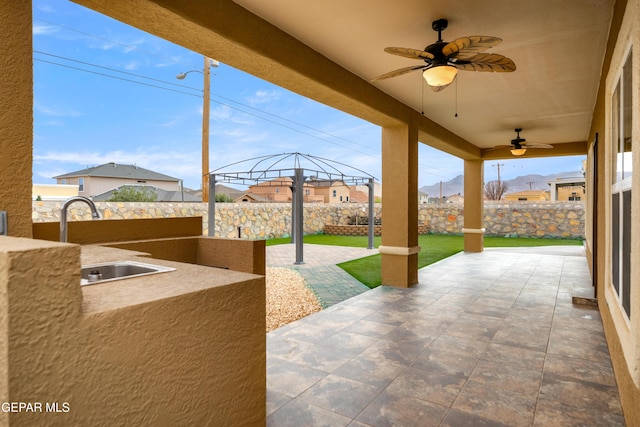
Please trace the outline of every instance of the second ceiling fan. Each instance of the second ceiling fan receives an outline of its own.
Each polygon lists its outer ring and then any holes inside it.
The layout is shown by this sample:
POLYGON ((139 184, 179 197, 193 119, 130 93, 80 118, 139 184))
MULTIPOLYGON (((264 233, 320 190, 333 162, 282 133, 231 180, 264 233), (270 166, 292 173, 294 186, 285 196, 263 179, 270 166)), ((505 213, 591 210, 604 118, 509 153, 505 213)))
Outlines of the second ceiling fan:
POLYGON ((503 145, 494 147, 489 150, 505 148, 509 148, 513 156, 519 156, 524 155, 528 148, 545 149, 550 149, 554 148, 552 145, 539 143, 528 143, 525 138, 521 138, 520 135, 522 128, 516 128, 513 130, 517 133, 516 138, 512 139, 510 145, 503 145))
POLYGON ((448 27, 448 20, 440 19, 432 22, 432 29, 438 32, 438 40, 423 50, 399 47, 388 47, 383 50, 388 53, 395 55, 424 61, 425 65, 411 66, 399 69, 380 75, 372 80, 381 80, 399 76, 415 70, 424 70, 423 75, 431 89, 437 92, 442 90, 452 83, 456 76, 458 70, 488 72, 514 72, 517 66, 511 59, 499 54, 482 53, 483 51, 497 45, 502 42, 501 38, 490 36, 469 36, 455 39, 451 42, 443 42, 441 32, 448 27))

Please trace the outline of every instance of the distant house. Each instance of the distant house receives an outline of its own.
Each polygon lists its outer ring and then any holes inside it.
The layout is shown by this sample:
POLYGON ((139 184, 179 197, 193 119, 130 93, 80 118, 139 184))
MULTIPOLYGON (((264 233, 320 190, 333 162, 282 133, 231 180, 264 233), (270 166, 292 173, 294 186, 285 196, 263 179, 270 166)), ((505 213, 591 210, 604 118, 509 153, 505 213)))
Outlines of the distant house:
POLYGON ((89 197, 91 198, 97 195, 101 195, 107 192, 118 188, 124 185, 134 185, 151 186, 168 191, 180 191, 180 180, 176 178, 139 167, 135 165, 131 165, 117 164, 113 162, 53 177, 57 180, 57 184, 74 185, 78 185, 78 195, 89 197))
MULTIPOLYGON (((379 201, 382 197, 382 186, 379 182, 375 181, 374 182, 374 198, 377 198, 379 201)), ((363 184, 359 185, 355 185, 355 189, 364 193, 368 195, 369 191, 369 187, 366 185, 361 185, 363 184)))
POLYGON ((585 185, 585 178, 583 177, 563 178, 558 178, 554 181, 549 181, 550 191, 550 200, 555 201, 584 201, 586 196, 585 185))
POLYGON ((549 193, 544 190, 526 190, 528 191, 523 191, 505 194, 503 199, 508 202, 521 201, 545 201, 549 200, 549 193))
POLYGON ((447 203, 462 204, 464 203, 464 197, 460 194, 453 194, 447 198, 447 203))
MULTIPOLYGON (((291 202, 293 194, 291 188, 293 184, 293 180, 288 177, 280 177, 272 180, 259 183, 249 187, 249 189, 245 195, 249 194, 259 196, 253 201, 274 202, 291 202)), ((305 181, 303 198, 304 202, 322 202, 322 197, 315 194, 313 186, 306 182, 305 181)), ((247 202, 252 201, 247 198, 247 202)))
POLYGON ((43 184, 32 184, 32 200, 53 201, 58 201, 65 200, 71 197, 78 195, 78 185, 43 184))
POLYGON ((143 185, 123 185, 115 189, 110 190, 106 192, 92 197, 93 201, 108 201, 118 191, 129 187, 134 189, 139 192, 148 192, 156 194, 156 202, 201 202, 201 198, 195 196, 189 193, 181 191, 170 191, 151 186, 143 185))
POLYGON ((419 191, 418 194, 418 203, 420 204, 424 204, 428 203, 429 197, 430 196, 426 193, 419 191))
POLYGON ((237 189, 220 184, 215 184, 215 192, 216 196, 219 195, 224 195, 230 200, 234 201, 238 198, 247 193, 242 190, 237 190, 237 189))
POLYGON ((287 177, 281 177, 269 181, 261 182, 255 185, 250 186, 247 193, 259 196, 264 200, 270 202, 287 202, 292 200, 292 193, 291 189, 292 183, 292 179, 287 177))
POLYGON ((339 180, 311 179, 309 183, 315 191, 315 195, 322 196, 324 203, 333 203, 350 202, 350 187, 346 185, 343 181, 339 180))
POLYGON ((234 199, 233 200, 234 203, 263 203, 271 201, 265 197, 255 194, 253 194, 249 192, 244 192, 246 193, 242 193, 234 199))
POLYGON ((355 187, 351 187, 349 197, 350 197, 349 201, 353 203, 367 203, 369 199, 368 192, 361 191, 356 189, 355 187))
POLYGON ((429 204, 434 204, 447 203, 447 197, 445 196, 441 197, 428 197, 427 202, 429 204))

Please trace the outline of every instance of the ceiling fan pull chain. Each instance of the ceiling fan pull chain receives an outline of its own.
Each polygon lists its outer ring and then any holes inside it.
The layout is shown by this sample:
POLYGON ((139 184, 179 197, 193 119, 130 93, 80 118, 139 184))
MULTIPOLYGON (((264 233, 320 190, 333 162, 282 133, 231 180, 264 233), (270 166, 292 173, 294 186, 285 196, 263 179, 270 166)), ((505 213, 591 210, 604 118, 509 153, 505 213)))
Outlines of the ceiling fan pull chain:
POLYGON ((458 118, 458 80, 456 77, 455 82, 455 113, 454 117, 458 118))
POLYGON ((422 96, 421 105, 422 109, 421 113, 424 117, 424 90, 425 82, 421 75, 420 77, 421 85, 421 92, 422 96))

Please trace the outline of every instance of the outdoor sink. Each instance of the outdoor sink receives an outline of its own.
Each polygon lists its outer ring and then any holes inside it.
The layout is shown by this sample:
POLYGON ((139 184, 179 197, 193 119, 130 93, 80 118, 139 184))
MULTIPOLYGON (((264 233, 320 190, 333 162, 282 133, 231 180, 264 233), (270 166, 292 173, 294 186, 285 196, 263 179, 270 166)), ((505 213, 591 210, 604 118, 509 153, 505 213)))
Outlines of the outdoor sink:
POLYGON ((81 285, 88 285, 129 278, 171 271, 176 270, 173 268, 131 261, 114 262, 81 266, 81 285))

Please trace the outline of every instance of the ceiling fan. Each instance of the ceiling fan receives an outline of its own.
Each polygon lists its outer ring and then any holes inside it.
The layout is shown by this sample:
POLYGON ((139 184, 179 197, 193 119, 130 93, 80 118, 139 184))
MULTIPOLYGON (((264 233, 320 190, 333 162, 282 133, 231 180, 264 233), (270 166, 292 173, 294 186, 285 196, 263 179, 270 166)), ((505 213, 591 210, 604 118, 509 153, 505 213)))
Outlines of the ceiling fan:
POLYGON ((516 138, 511 140, 511 145, 504 145, 495 147, 492 149, 510 148, 511 153, 515 156, 519 156, 524 155, 528 147, 529 148, 550 149, 554 148, 553 146, 548 144, 534 143, 527 143, 525 138, 521 138, 519 134, 522 130, 522 128, 515 128, 516 138))
POLYGON ((410 66, 395 70, 376 77, 372 81, 386 79, 399 76, 415 70, 423 70, 423 76, 432 90, 437 92, 442 90, 452 83, 457 74, 457 70, 489 72, 510 72, 515 71, 516 65, 511 59, 499 54, 482 53, 483 51, 501 43, 502 39, 490 36, 471 36, 458 38, 450 42, 443 42, 441 32, 448 27, 448 19, 439 19, 432 22, 432 29, 438 32, 438 40, 423 50, 398 47, 388 47, 383 50, 391 54, 413 59, 423 60, 427 65, 410 66))

